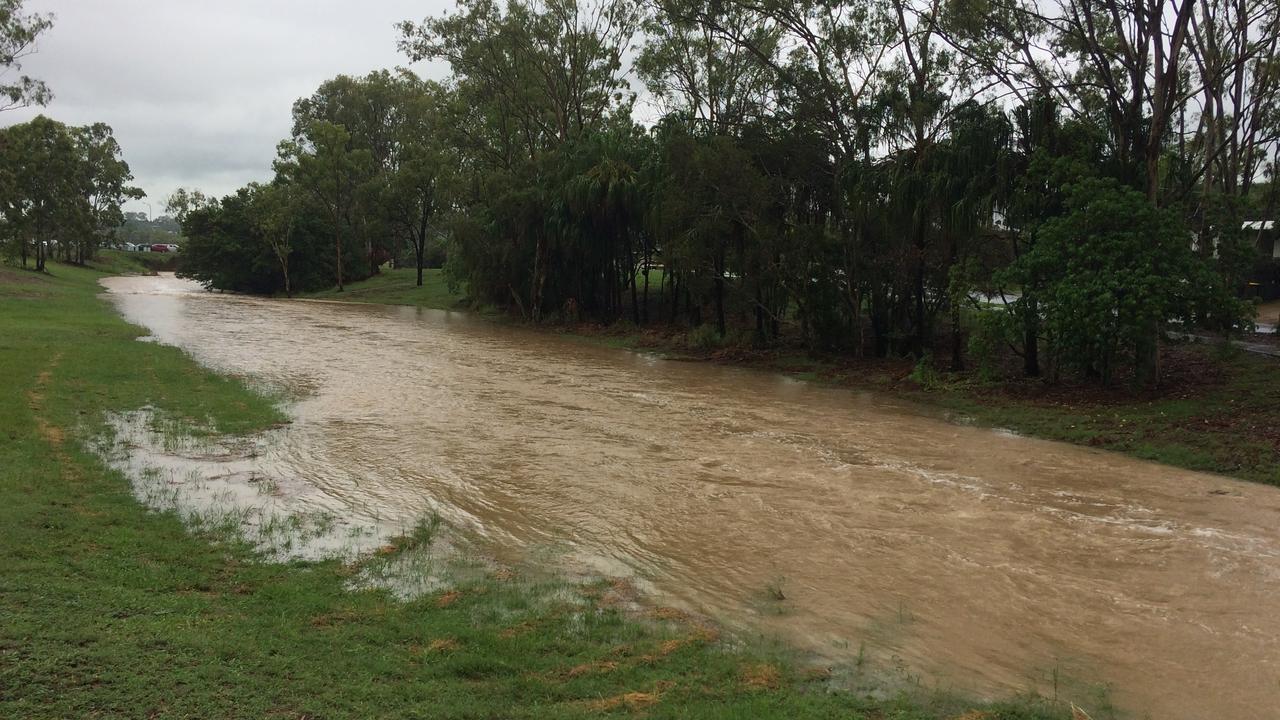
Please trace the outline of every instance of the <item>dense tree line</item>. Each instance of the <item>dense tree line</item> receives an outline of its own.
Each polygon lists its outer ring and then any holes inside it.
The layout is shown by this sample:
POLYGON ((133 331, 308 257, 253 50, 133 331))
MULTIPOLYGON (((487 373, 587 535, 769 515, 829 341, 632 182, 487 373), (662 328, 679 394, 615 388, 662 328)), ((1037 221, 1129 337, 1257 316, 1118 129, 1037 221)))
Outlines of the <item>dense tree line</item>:
POLYGON ((178 242, 181 230, 180 226, 175 219, 167 215, 163 215, 153 219, 149 218, 147 213, 139 212, 124 212, 124 223, 118 229, 115 234, 117 242, 139 245, 170 244, 178 242))
POLYGON ((1178 323, 1229 331, 1247 325, 1247 307, 1238 298, 1250 272, 1255 239, 1241 229, 1243 220, 1274 214, 1280 115, 1280 10, 1263 0, 1049 0, 870 0, 722 0, 461 0, 453 13, 400 25, 400 48, 410 60, 444 60, 453 72, 441 83, 424 82, 406 71, 336 78, 295 104, 292 136, 280 145, 274 181, 201 206, 185 218, 191 275, 217 287, 268 293, 344 283, 373 274, 387 261, 423 266, 434 252, 475 300, 511 309, 530 319, 683 323, 712 338, 744 333, 763 346, 793 336, 814 348, 869 356, 934 354, 952 365, 1016 352, 1027 375, 1081 372, 1109 380, 1126 367, 1154 382, 1167 326, 1178 323))
POLYGON ((453 152, 445 146, 444 113, 439 106, 446 98, 443 88, 406 72, 379 71, 360 78, 340 76, 323 84, 313 95, 294 103, 292 136, 279 144, 272 182, 254 183, 219 201, 192 190, 180 189, 168 201, 169 210, 182 223, 185 237, 184 274, 217 288, 248 292, 284 292, 343 284, 368 277, 389 261, 420 268, 442 264, 444 244, 436 221, 453 152))
MULTIPOLYGON (((129 184, 133 178, 111 128, 103 122, 81 127, 71 127, 41 115, 30 121, 0 129, 0 253, 7 259, 43 272, 50 257, 81 265, 91 259, 99 248, 109 244, 125 220, 121 205, 128 199, 142 197, 144 193, 129 184)), ((22 74, 22 59, 33 52, 37 38, 52 26, 53 15, 25 12, 22 0, 0 0, 0 112, 47 103, 53 95, 44 81, 22 74)))
POLYGON ((128 199, 142 197, 142 192, 129 184, 133 177, 109 126, 101 123, 74 128, 41 115, 28 122, 0 129, 0 237, 6 256, 41 272, 50 257, 81 265, 91 259, 98 249, 109 244, 125 220, 121 205, 128 199))

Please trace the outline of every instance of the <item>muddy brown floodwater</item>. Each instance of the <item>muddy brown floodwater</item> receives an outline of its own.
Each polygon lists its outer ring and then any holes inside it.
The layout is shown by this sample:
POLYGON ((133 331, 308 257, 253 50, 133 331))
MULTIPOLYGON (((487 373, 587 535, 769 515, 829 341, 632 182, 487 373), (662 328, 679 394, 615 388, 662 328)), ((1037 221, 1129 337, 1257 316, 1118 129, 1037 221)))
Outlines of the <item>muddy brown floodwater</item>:
POLYGON ((659 359, 444 312, 411 308, 255 299, 202 292, 191 283, 164 276, 105 280, 122 314, 209 366, 304 392, 292 409, 296 421, 271 450, 276 465, 315 487, 318 504, 354 515, 414 517, 431 508, 500 556, 536 557, 595 572, 627 576, 660 598, 752 633, 779 636, 822 657, 869 665, 907 682, 997 696, 1033 689, 1097 708, 1099 685, 1111 686, 1107 699, 1138 718, 1280 718, 1280 491, 1086 449, 946 422, 928 411, 873 395, 823 388, 769 374, 659 359))

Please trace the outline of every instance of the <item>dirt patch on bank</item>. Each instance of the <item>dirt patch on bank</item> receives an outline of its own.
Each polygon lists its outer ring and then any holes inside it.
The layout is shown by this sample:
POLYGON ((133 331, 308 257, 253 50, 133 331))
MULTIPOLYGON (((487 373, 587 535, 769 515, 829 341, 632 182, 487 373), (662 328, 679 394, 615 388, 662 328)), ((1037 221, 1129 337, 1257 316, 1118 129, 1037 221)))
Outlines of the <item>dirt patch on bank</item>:
POLYGON ((18 299, 34 299, 46 297, 48 293, 46 289, 50 281, 49 276, 34 271, 7 267, 0 267, 0 296, 18 299))
POLYGON ((38 433, 51 447, 57 453, 61 453, 62 447, 65 441, 65 433, 63 428, 53 424, 45 417, 44 392, 50 381, 53 371, 61 360, 61 352, 53 356, 45 368, 37 375, 34 385, 28 392, 28 405, 33 413, 38 433))

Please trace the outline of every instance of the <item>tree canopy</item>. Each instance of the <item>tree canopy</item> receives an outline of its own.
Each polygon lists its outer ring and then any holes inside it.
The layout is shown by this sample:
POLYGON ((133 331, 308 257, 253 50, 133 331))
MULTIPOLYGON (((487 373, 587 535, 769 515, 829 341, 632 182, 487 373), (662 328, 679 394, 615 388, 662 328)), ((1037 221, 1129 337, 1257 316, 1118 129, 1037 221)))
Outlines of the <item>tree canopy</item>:
POLYGON ((293 134, 281 144, 273 182, 243 190, 183 224, 191 242, 233 245, 246 255, 209 252, 209 262, 242 262, 234 272, 193 264, 188 272, 215 285, 271 292, 342 284, 375 274, 386 262, 422 266, 444 258, 447 272, 475 301, 508 309, 534 321, 659 322, 695 328, 712 343, 740 335, 761 346, 796 338, 816 351, 877 355, 947 356, 957 369, 978 348, 1009 347, 1029 375, 1079 372, 1109 380, 1126 367, 1139 379, 1155 381, 1164 331, 1174 324, 1238 331, 1249 323, 1239 298, 1256 259, 1242 220, 1273 214, 1280 124, 1279 13, 1275 2, 1163 0, 1138 6, 1113 0, 984 3, 967 0, 631 1, 587 0, 462 0, 451 13, 399 25, 399 47, 410 61, 444 60, 451 73, 436 84, 403 70, 332 79, 295 104, 293 134))
POLYGON ((67 262, 83 263, 92 258, 98 248, 108 243, 125 220, 121 205, 128 199, 142 197, 142 192, 129 184, 133 177, 109 126, 100 123, 74 128, 40 115, 31 121, 0 130, 0 214, 7 256, 18 258, 24 266, 33 258, 36 270, 45 270, 45 260, 55 253, 67 262))
POLYGON ((21 73, 23 58, 33 52, 37 38, 51 27, 53 22, 53 15, 23 12, 23 0, 0 0, 0 112, 32 105, 46 105, 52 96, 50 89, 43 81, 21 73))

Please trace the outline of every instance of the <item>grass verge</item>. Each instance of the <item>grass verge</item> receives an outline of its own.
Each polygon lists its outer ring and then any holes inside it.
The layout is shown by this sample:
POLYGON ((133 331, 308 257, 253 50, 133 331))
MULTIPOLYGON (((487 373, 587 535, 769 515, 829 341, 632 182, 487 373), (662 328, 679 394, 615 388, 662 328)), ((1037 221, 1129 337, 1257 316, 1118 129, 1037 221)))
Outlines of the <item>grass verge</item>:
POLYGON ((161 253, 115 250, 100 250, 94 260, 89 263, 90 267, 109 274, 143 274, 152 275, 162 271, 172 271, 176 269, 179 255, 172 253, 161 253))
MULTIPOLYGON (((501 570, 479 573, 447 589, 402 601, 387 589, 355 583, 371 566, 330 561, 267 563, 244 542, 192 532, 174 512, 147 512, 131 494, 129 482, 85 449, 84 440, 102 430, 107 413, 150 406, 177 420, 235 435, 263 429, 284 419, 277 408, 236 381, 206 371, 177 349, 134 340, 145 332, 122 321, 99 297, 95 270, 52 265, 49 276, 0 268, 0 494, 0 717, 433 718, 576 718, 615 714, 691 718, 952 718, 1017 719, 1070 717, 1069 709, 1034 698, 987 706, 932 692, 904 691, 870 697, 866 692, 835 690, 824 674, 718 639, 714 631, 666 612, 648 619, 627 608, 625 588, 607 581, 583 586, 520 580, 501 570)), ((378 562, 430 546, 435 529, 428 522, 362 563, 378 562)))
POLYGON ((348 284, 341 293, 334 288, 303 294, 299 297, 362 303, 405 305, 446 310, 459 308, 465 299, 463 294, 450 288, 442 269, 424 269, 424 284, 420 287, 416 285, 416 268, 384 269, 379 274, 365 280, 348 284))

